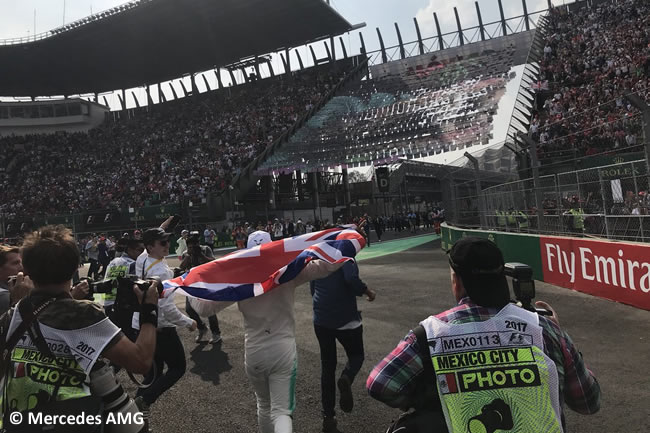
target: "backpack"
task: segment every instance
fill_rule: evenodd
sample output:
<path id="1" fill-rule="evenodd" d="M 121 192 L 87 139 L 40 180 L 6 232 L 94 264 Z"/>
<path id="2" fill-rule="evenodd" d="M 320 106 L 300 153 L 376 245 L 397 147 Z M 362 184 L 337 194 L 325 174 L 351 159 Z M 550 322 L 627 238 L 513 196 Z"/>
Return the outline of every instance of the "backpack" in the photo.
<path id="1" fill-rule="evenodd" d="M 386 433 L 447 433 L 448 431 L 437 390 L 435 372 L 431 359 L 428 342 L 425 329 L 422 325 L 419 325 L 413 330 L 417 340 L 423 362 L 424 371 L 420 380 L 416 391 L 418 403 L 416 408 L 402 414 L 386 431 Z"/>

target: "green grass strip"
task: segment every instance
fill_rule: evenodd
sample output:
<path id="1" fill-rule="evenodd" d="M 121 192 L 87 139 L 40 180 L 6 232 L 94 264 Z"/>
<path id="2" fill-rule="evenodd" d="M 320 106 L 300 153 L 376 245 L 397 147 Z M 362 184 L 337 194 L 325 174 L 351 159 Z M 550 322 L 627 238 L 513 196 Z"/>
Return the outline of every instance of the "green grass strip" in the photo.
<path id="1" fill-rule="evenodd" d="M 380 257 L 401 252 L 435 240 L 440 239 L 440 235 L 430 234 L 417 236 L 382 242 L 372 242 L 370 248 L 366 247 L 357 255 L 356 260 L 359 261 Z"/>

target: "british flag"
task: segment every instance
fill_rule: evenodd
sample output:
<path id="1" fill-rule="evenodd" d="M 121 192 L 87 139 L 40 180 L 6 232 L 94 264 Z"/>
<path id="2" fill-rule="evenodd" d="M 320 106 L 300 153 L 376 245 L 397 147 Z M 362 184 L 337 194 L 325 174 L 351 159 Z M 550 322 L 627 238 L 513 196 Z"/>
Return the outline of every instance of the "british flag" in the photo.
<path id="1" fill-rule="evenodd" d="M 235 302 L 263 294 L 296 278 L 309 262 L 316 259 L 323 260 L 331 264 L 337 264 L 353 259 L 365 245 L 365 240 L 357 231 L 349 228 L 339 227 L 285 239 L 234 252 L 219 259 L 194 268 L 181 276 L 164 282 L 165 296 L 178 289 L 193 297 L 214 301 L 231 301 Z"/>

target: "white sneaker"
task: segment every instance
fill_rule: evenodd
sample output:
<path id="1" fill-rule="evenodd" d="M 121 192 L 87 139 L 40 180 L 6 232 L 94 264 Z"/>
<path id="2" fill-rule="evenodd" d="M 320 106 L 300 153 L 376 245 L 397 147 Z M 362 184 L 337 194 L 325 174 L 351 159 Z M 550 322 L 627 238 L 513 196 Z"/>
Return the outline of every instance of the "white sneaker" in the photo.
<path id="1" fill-rule="evenodd" d="M 196 343 L 198 343 L 202 341 L 207 331 L 206 329 L 198 329 L 198 334 L 195 340 Z"/>
<path id="2" fill-rule="evenodd" d="M 214 333 L 213 331 L 212 336 L 209 341 L 209 344 L 215 344 L 220 342 L 221 340 L 222 342 L 222 338 L 220 334 L 221 333 Z"/>

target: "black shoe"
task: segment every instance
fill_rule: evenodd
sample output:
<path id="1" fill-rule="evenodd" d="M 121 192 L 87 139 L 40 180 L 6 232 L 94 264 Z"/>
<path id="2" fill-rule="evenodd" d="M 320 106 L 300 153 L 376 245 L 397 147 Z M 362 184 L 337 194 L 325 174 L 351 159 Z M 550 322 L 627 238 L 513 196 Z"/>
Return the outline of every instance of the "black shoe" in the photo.
<path id="1" fill-rule="evenodd" d="M 337 430 L 337 424 L 336 417 L 334 416 L 324 416 L 323 418 L 323 422 L 322 431 L 325 433 L 335 433 Z"/>
<path id="2" fill-rule="evenodd" d="M 353 397 L 351 389 L 351 382 L 349 378 L 345 375 L 341 375 L 337 383 L 340 394 L 340 398 L 339 401 L 341 410 L 347 413 L 351 412 L 353 408 Z"/>

